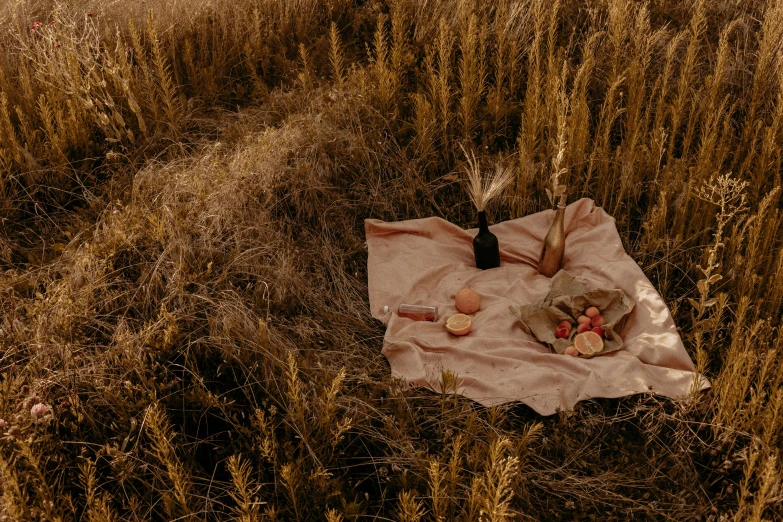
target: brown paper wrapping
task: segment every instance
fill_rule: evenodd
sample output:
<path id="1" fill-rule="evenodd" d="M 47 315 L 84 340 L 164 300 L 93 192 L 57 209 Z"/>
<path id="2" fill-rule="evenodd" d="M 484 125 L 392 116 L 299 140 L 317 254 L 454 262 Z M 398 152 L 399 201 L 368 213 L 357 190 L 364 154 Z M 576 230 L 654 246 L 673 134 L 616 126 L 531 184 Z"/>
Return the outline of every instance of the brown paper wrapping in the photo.
<path id="1" fill-rule="evenodd" d="M 595 306 L 600 310 L 606 321 L 604 327 L 604 348 L 600 353 L 582 357 L 590 357 L 616 351 L 623 347 L 623 342 L 619 333 L 626 317 L 634 307 L 634 301 L 620 289 L 598 289 L 588 290 L 587 282 L 572 276 L 564 270 L 560 270 L 552 279 L 549 292 L 533 304 L 510 308 L 527 329 L 531 333 L 540 341 L 547 344 L 559 354 L 563 354 L 566 348 L 572 345 L 577 332 L 576 326 L 573 327 L 569 337 L 564 339 L 555 338 L 555 329 L 565 319 L 575 325 L 578 317 L 590 306 Z"/>

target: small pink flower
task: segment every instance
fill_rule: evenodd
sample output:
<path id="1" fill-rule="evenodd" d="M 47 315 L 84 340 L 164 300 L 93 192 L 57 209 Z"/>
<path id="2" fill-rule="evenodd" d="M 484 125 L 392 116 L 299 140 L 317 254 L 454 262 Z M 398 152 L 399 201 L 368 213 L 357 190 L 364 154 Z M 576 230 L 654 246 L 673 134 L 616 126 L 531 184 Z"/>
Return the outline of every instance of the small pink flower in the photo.
<path id="1" fill-rule="evenodd" d="M 87 15 L 87 16 L 91 18 L 93 17 L 93 13 L 92 12 L 88 12 Z"/>
<path id="2" fill-rule="evenodd" d="M 48 25 L 51 26 L 55 25 L 55 21 L 50 21 Z"/>
<path id="3" fill-rule="evenodd" d="M 42 417 L 47 414 L 48 410 L 48 406 L 42 403 L 37 403 L 31 408 L 30 412 L 33 417 Z"/>
<path id="4" fill-rule="evenodd" d="M 31 26 L 30 30 L 33 31 L 34 31 L 38 29 L 43 25 L 42 22 L 38 21 L 37 21 Z"/>

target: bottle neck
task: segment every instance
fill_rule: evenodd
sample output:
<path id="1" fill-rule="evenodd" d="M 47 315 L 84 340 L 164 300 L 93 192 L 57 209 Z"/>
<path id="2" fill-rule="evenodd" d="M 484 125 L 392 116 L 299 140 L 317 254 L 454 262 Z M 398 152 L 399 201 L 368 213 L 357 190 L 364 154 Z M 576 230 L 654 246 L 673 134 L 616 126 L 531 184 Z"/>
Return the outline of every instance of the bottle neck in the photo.
<path id="1" fill-rule="evenodd" d="M 479 224 L 479 231 L 482 232 L 488 232 L 488 225 L 486 216 L 485 211 L 480 211 L 478 212 Z"/>
<path id="2" fill-rule="evenodd" d="M 554 224 L 561 227 L 564 220 L 564 216 L 566 207 L 566 195 L 567 194 L 563 193 L 560 198 L 555 210 Z"/>

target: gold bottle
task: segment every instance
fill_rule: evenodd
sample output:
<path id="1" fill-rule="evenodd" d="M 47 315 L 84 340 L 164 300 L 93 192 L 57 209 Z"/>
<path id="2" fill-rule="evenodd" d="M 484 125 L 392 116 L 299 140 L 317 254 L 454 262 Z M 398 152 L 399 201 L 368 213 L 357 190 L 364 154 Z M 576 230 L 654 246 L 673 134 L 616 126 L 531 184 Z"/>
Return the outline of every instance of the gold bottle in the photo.
<path id="1" fill-rule="evenodd" d="M 545 238 L 539 262 L 538 271 L 541 274 L 551 278 L 561 269 L 564 252 L 565 243 L 564 222 L 564 218 L 566 203 L 566 194 L 563 193 L 558 204 L 554 220 Z"/>

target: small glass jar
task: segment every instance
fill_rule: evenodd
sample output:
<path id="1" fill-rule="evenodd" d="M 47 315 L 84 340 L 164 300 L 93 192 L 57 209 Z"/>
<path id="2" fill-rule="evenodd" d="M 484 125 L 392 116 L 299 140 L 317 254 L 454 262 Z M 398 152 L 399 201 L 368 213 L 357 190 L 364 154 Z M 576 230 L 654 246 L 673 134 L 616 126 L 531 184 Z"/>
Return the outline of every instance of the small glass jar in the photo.
<path id="1" fill-rule="evenodd" d="M 436 306 L 416 305 L 401 303 L 398 308 L 398 316 L 409 318 L 415 321 L 437 321 L 438 317 L 438 310 Z"/>

